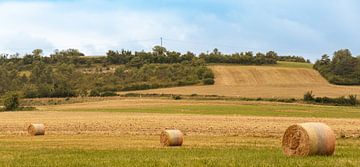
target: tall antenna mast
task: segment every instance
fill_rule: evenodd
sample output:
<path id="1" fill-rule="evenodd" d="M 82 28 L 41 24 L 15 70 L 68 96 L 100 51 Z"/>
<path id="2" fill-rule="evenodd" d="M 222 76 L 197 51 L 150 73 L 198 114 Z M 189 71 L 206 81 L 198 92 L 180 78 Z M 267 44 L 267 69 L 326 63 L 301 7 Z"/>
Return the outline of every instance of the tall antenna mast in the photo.
<path id="1" fill-rule="evenodd" d="M 161 42 L 161 47 L 163 47 L 163 38 L 162 37 L 160 38 Z"/>

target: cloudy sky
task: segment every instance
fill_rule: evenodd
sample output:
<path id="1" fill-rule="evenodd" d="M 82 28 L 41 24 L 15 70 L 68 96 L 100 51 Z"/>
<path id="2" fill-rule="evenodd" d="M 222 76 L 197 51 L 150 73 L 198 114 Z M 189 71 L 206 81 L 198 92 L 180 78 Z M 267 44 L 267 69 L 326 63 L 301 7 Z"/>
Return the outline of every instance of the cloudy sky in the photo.
<path id="1" fill-rule="evenodd" d="M 261 51 L 274 50 L 282 54 L 300 55 L 313 60 L 318 58 L 325 53 L 330 54 L 336 50 L 343 48 L 349 48 L 356 55 L 360 55 L 360 1 L 356 0 L 222 0 L 125 0 L 118 1 L 102 0 L 42 0 L 32 1 L 0 0 L 0 53 L 27 53 L 36 48 L 42 48 L 47 54 L 56 49 L 77 48 L 88 55 L 104 55 L 108 49 L 150 50 L 154 45 L 159 44 L 161 36 L 164 40 L 164 46 L 169 49 L 183 52 L 189 50 L 197 53 L 210 51 L 215 47 L 226 53 L 245 51 Z"/>

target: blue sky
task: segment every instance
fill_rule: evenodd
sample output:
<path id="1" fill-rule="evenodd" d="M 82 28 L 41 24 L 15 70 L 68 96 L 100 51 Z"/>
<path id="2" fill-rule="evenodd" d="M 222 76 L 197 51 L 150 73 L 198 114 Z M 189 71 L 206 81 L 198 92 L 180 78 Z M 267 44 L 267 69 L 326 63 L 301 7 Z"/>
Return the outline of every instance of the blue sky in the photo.
<path id="1" fill-rule="evenodd" d="M 325 53 L 331 54 L 336 50 L 349 47 L 355 56 L 360 54 L 360 1 L 354 0 L 228 0 L 127 0 L 118 1 L 101 0 L 31 1 L 8 1 L 0 0 L 0 52 L 11 53 L 17 52 L 28 53 L 35 48 L 43 48 L 47 54 L 56 49 L 77 48 L 89 55 L 103 55 L 108 49 L 150 50 L 153 46 L 160 43 L 160 37 L 164 37 L 164 46 L 169 49 L 184 52 L 189 50 L 196 53 L 210 51 L 215 47 L 226 53 L 246 51 L 263 51 L 274 50 L 283 55 L 291 54 L 303 56 L 312 60 L 319 58 Z"/>

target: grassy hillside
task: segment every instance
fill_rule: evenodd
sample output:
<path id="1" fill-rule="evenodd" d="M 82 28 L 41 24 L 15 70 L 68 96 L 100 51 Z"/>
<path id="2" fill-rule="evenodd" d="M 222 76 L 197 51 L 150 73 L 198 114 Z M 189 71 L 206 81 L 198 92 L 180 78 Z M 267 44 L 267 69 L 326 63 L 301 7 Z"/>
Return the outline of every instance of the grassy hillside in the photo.
<path id="1" fill-rule="evenodd" d="M 326 85 L 327 81 L 321 77 L 318 73 L 311 69 L 299 68 L 292 68 L 257 66 L 245 66 L 241 67 L 237 66 L 213 66 L 212 69 L 214 71 L 216 78 L 216 85 L 221 86 L 262 86 L 269 85 L 278 86 L 307 85 Z"/>
<path id="2" fill-rule="evenodd" d="M 306 68 L 311 69 L 313 68 L 313 64 L 307 63 L 295 62 L 279 61 L 278 61 L 276 65 L 272 65 L 272 66 L 279 67 L 296 68 Z"/>

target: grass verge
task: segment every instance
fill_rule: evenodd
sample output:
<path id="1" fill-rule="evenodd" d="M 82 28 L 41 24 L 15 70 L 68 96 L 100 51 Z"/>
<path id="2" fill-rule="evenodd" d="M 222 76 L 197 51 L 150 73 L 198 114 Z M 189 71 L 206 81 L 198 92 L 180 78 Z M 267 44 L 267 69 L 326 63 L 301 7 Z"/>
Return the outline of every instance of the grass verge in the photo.
<path id="1" fill-rule="evenodd" d="M 303 117 L 310 118 L 308 117 L 325 118 L 360 118 L 360 107 L 330 106 L 306 105 L 271 104 L 250 104 L 228 105 L 210 105 L 204 105 L 174 106 L 174 105 L 154 107 L 128 108 L 103 108 L 81 109 L 62 110 L 60 111 L 77 112 L 112 112 L 135 113 L 151 113 L 174 114 L 189 114 L 212 115 L 235 115 L 250 116 L 293 117 Z"/>

